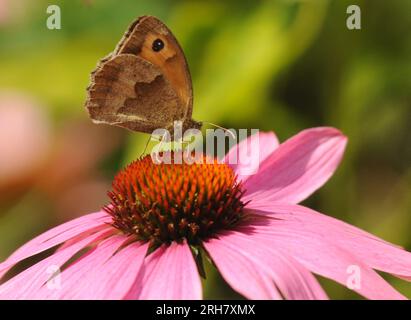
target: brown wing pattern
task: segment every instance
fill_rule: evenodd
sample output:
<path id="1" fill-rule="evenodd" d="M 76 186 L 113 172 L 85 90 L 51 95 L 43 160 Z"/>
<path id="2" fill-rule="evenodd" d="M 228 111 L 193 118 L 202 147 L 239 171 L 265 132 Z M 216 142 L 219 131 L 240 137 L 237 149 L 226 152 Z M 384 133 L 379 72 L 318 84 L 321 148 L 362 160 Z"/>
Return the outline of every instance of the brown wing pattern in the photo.
<path id="1" fill-rule="evenodd" d="M 89 113 L 94 122 L 116 125 L 135 131 L 150 133 L 157 128 L 168 128 L 170 123 L 183 117 L 183 112 L 180 106 L 181 101 L 157 67 L 137 56 L 126 54 L 122 54 L 110 59 L 97 68 L 93 76 L 94 80 L 88 90 L 89 97 L 86 105 Z"/>
<path id="2" fill-rule="evenodd" d="M 175 120 L 180 120 L 184 122 L 184 127 L 200 127 L 200 124 L 191 119 L 192 109 L 192 86 L 188 66 L 182 50 L 178 43 L 168 28 L 160 21 L 154 17 L 144 16 L 133 22 L 112 54 L 101 60 L 95 71 L 91 75 L 91 84 L 88 89 L 86 108 L 94 122 L 116 125 L 135 131 L 150 133 L 157 128 L 170 128 Z M 165 46 L 159 51 L 153 50 L 153 42 L 160 40 Z"/>

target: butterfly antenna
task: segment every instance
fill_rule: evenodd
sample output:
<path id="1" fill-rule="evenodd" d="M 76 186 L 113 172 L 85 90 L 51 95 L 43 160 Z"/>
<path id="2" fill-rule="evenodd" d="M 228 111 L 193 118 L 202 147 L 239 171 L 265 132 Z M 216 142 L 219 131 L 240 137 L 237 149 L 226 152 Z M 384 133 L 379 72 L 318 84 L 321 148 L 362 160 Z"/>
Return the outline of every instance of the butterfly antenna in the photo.
<path id="1" fill-rule="evenodd" d="M 145 147 L 143 151 L 140 155 L 140 158 L 145 154 L 151 139 L 151 134 L 147 141 L 145 145 Z"/>
<path id="2" fill-rule="evenodd" d="M 205 121 L 202 122 L 210 125 L 221 129 L 229 133 L 233 138 L 234 139 L 236 139 L 236 137 L 232 130 L 228 129 L 213 123 Z"/>

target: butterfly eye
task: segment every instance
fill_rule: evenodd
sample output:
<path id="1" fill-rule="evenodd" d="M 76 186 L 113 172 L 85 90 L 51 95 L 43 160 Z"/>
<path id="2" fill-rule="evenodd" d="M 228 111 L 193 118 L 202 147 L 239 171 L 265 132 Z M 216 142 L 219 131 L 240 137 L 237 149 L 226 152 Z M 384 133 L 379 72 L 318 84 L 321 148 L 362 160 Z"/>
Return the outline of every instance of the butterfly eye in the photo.
<path id="1" fill-rule="evenodd" d="M 164 47 L 164 43 L 161 39 L 157 39 L 153 41 L 152 46 L 152 50 L 156 52 L 157 52 L 161 51 Z"/>

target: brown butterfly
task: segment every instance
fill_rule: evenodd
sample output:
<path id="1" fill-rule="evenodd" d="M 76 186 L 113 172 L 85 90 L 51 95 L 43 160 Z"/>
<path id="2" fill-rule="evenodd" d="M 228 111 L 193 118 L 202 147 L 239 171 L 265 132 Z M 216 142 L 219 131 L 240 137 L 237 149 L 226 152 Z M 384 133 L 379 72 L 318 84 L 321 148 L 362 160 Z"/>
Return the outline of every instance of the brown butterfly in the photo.
<path id="1" fill-rule="evenodd" d="M 193 98 L 192 83 L 186 59 L 180 46 L 170 30 L 157 18 L 150 16 L 142 16 L 133 22 L 113 52 L 98 63 L 97 67 L 91 74 L 91 83 L 87 89 L 87 99 L 85 105 L 93 122 L 120 126 L 135 131 L 149 133 L 158 128 L 163 128 L 168 130 L 173 134 L 172 128 L 175 120 L 181 121 L 183 130 L 191 128 L 200 129 L 202 124 L 192 119 Z"/>

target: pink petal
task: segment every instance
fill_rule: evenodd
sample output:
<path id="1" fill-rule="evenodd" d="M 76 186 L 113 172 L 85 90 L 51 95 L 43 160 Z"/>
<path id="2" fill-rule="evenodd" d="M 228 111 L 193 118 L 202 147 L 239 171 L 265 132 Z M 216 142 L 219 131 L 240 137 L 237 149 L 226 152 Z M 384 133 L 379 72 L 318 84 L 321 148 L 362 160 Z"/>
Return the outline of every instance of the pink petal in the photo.
<path id="1" fill-rule="evenodd" d="M 203 243 L 204 246 L 213 260 L 220 273 L 229 285 L 236 291 L 249 299 L 274 299 L 278 300 L 282 298 L 273 281 L 258 265 L 248 258 L 244 254 L 240 254 L 237 250 L 230 250 L 217 242 L 210 240 Z"/>
<path id="2" fill-rule="evenodd" d="M 41 299 L 109 299 L 123 299 L 133 284 L 137 276 L 147 251 L 147 244 L 136 242 L 129 244 L 122 248 L 126 241 L 126 237 L 122 235 L 117 236 L 113 236 L 103 241 L 93 250 L 83 257 L 72 264 L 61 273 L 61 288 L 57 290 L 51 290 L 46 287 L 42 287 L 38 294 Z"/>
<path id="3" fill-rule="evenodd" d="M 337 130 L 333 128 L 322 127 L 302 131 L 279 146 L 261 165 L 258 174 L 251 177 L 244 183 L 244 188 L 247 190 L 244 199 L 245 201 L 252 200 L 257 202 L 261 200 L 268 201 L 274 201 L 284 203 L 298 203 L 306 198 L 319 188 L 329 179 L 336 169 L 342 157 L 346 145 L 347 139 Z"/>
<path id="4" fill-rule="evenodd" d="M 331 217 L 327 216 L 305 207 L 296 205 L 290 205 L 270 204 L 265 204 L 255 205 L 251 208 L 263 210 L 266 212 L 256 212 L 283 221 L 283 225 L 287 224 L 293 228 L 303 228 L 311 231 L 318 236 L 326 237 L 330 241 L 342 248 L 357 256 L 363 262 L 372 268 L 396 275 L 407 280 L 411 278 L 411 253 L 406 251 L 399 247 L 383 240 L 367 232 Z"/>
<path id="5" fill-rule="evenodd" d="M 159 299 L 163 300 L 198 299 L 202 299 L 202 290 L 201 283 L 195 262 L 189 247 L 186 243 L 178 244 L 173 242 L 169 247 L 163 246 L 158 249 L 147 257 L 136 281 L 126 298 L 129 299 L 152 300 Z"/>
<path id="6" fill-rule="evenodd" d="M 273 132 L 261 132 L 251 136 L 248 138 L 243 140 L 229 150 L 222 162 L 229 164 L 237 175 L 239 180 L 245 180 L 250 176 L 256 173 L 261 163 L 278 147 L 279 143 L 277 138 Z M 255 152 L 257 150 L 260 152 Z"/>
<path id="7" fill-rule="evenodd" d="M 111 218 L 104 210 L 96 213 L 86 215 L 70 221 L 51 229 L 31 240 L 15 251 L 7 260 L 0 264 L 0 278 L 14 265 L 20 261 L 44 251 L 62 243 L 82 233 L 88 234 L 106 228 L 107 223 L 111 222 Z"/>
<path id="8" fill-rule="evenodd" d="M 333 229 L 331 228 L 329 233 L 323 230 L 321 233 L 316 232 L 310 228 L 309 222 L 291 223 L 286 220 L 259 217 L 255 222 L 250 222 L 249 226 L 238 227 L 243 233 L 242 237 L 247 237 L 251 236 L 272 247 L 285 251 L 306 268 L 311 271 L 322 276 L 329 278 L 343 285 L 347 285 L 351 275 L 349 270 L 353 267 L 360 271 L 359 286 L 352 289 L 367 298 L 372 299 L 404 299 L 404 296 L 391 287 L 387 282 L 358 257 L 349 250 L 344 248 L 333 241 Z"/>
<path id="9" fill-rule="evenodd" d="M 286 299 L 327 299 L 326 295 L 312 274 L 293 259 L 281 251 L 266 246 L 251 235 L 244 236 L 236 232 L 231 232 L 223 235 L 218 239 L 211 239 L 203 243 L 225 280 L 237 291 L 249 299 L 281 299 L 283 295 Z"/>
<path id="10" fill-rule="evenodd" d="M 100 231 L 71 245 L 63 250 L 57 252 L 45 259 L 30 267 L 12 278 L 0 286 L 0 299 L 37 299 L 39 290 L 44 286 L 47 285 L 47 281 L 51 278 L 55 269 L 60 268 L 72 257 L 81 250 L 100 240 L 112 235 L 113 231 L 112 228 Z"/>

